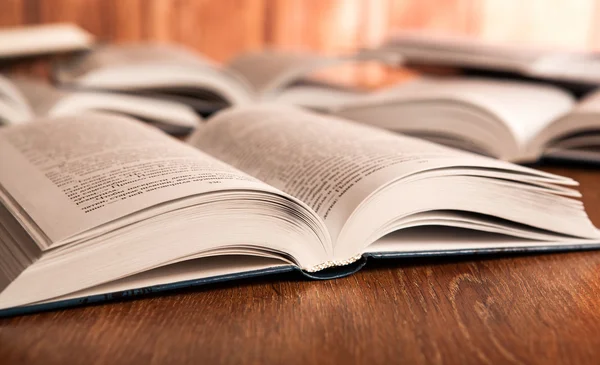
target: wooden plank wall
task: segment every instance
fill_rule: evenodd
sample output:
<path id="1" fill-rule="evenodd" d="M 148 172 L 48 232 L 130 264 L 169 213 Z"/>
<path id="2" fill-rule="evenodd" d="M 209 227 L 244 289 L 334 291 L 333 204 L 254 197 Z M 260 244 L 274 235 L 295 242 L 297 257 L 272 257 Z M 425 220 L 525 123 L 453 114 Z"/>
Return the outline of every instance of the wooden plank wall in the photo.
<path id="1" fill-rule="evenodd" d="M 376 44 L 394 29 L 425 29 L 474 35 L 493 40 L 567 47 L 600 48 L 600 27 L 594 23 L 600 18 L 600 1 L 596 0 L 327 0 L 0 0 L 0 26 L 66 21 L 75 22 L 97 36 L 99 40 L 107 42 L 123 42 L 149 40 L 174 41 L 188 45 L 218 60 L 224 61 L 239 52 L 260 48 L 266 45 L 331 52 L 351 50 L 357 47 Z"/>

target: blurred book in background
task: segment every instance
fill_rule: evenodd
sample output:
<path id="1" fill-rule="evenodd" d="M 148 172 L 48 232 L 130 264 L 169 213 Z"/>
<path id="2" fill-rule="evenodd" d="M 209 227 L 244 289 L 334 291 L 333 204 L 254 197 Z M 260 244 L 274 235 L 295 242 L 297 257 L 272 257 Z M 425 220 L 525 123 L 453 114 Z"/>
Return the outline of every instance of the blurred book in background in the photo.
<path id="1" fill-rule="evenodd" d="M 485 41 L 477 38 L 432 32 L 400 32 L 391 36 L 380 46 L 372 50 L 367 50 L 366 53 L 373 52 L 383 55 L 387 53 L 400 55 L 404 62 L 411 65 L 443 66 L 456 68 L 481 75 L 508 78 L 517 78 L 549 82 L 568 89 L 579 96 L 600 85 L 600 58 L 598 54 L 590 51 L 561 50 L 555 48 L 529 47 Z"/>
<path id="2" fill-rule="evenodd" d="M 49 24 L 3 28 L 0 28 L 0 60 L 5 59 L 10 59 L 59 53 L 64 53 L 89 49 L 94 44 L 94 37 L 86 31 L 75 25 L 66 24 Z"/>

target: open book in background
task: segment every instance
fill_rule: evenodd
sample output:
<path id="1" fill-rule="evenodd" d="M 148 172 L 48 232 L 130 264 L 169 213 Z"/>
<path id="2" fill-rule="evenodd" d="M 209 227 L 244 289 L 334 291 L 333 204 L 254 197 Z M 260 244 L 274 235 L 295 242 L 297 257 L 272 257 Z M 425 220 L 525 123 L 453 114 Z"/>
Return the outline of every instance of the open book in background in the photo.
<path id="1" fill-rule="evenodd" d="M 231 105 L 243 105 L 262 100 L 271 100 L 310 72 L 321 68 L 355 60 L 359 56 L 341 57 L 330 57 L 306 53 L 270 51 L 254 52 L 240 55 L 225 65 L 219 65 L 197 53 L 177 45 L 140 43 L 140 44 L 111 45 L 102 46 L 73 59 L 56 65 L 54 77 L 61 86 L 82 90 L 105 90 L 125 92 L 181 102 L 186 104 L 205 116 Z"/>
<path id="2" fill-rule="evenodd" d="M 79 51 L 88 49 L 94 44 L 94 39 L 92 35 L 74 24 L 62 23 L 50 24 L 21 26 L 15 27 L 6 27 L 0 28 L 0 63 L 4 60 L 34 56 Z"/>
<path id="3" fill-rule="evenodd" d="M 422 76 L 414 71 L 408 78 L 382 90 L 366 92 L 357 88 L 334 84 L 326 79 L 313 77 L 320 71 L 334 70 L 341 65 L 359 65 L 367 60 L 378 59 L 389 65 L 394 60 L 376 55 L 329 57 L 297 52 L 268 51 L 244 54 L 222 67 L 196 53 L 178 46 L 161 44 L 105 45 L 58 65 L 54 74 L 62 89 L 80 92 L 97 91 L 119 93 L 182 103 L 206 116 L 231 105 L 248 105 L 262 100 L 302 106 L 434 141 L 451 146 L 514 162 L 531 163 L 543 158 L 600 163 L 600 107 L 598 94 L 592 94 L 579 104 L 566 90 L 533 82 L 500 80 L 489 78 Z"/>
<path id="4" fill-rule="evenodd" d="M 29 122 L 38 117 L 76 115 L 85 111 L 100 111 L 131 116 L 154 125 L 166 132 L 173 134 L 185 134 L 196 128 L 201 121 L 200 117 L 187 105 L 166 100 L 159 100 L 148 97 L 97 91 L 78 91 L 59 89 L 43 81 L 25 77 L 4 78 L 0 75 L 0 124 L 17 124 Z"/>
<path id="5" fill-rule="evenodd" d="M 413 76 L 395 85 L 370 92 L 316 85 L 298 85 L 277 97 L 279 102 L 298 105 L 447 145 L 501 159 L 523 163 L 531 163 L 543 158 L 600 163 L 600 93 L 595 92 L 578 102 L 566 91 L 554 86 L 530 82 L 468 77 L 428 77 Z"/>
<path id="6" fill-rule="evenodd" d="M 395 54 L 400 56 L 405 64 L 455 67 L 471 72 L 504 78 L 522 78 L 552 83 L 569 90 L 578 96 L 584 95 L 600 85 L 600 58 L 597 53 L 585 51 L 547 49 L 521 45 L 512 45 L 489 42 L 466 36 L 451 35 L 431 32 L 406 31 L 396 33 L 380 46 L 374 49 L 364 50 L 365 54 L 378 55 Z"/>
<path id="7" fill-rule="evenodd" d="M 332 84 L 313 77 L 317 72 L 333 70 L 341 65 L 359 65 L 371 57 L 329 57 L 306 54 L 269 51 L 242 55 L 223 67 L 217 65 L 186 49 L 164 45 L 140 44 L 101 47 L 58 67 L 56 77 L 62 85 L 82 90 L 115 90 L 182 102 L 205 115 L 228 105 L 245 105 L 262 100 L 303 106 L 459 148 L 506 160 L 523 163 L 537 162 L 541 157 L 573 161 L 600 162 L 600 97 L 593 93 L 578 105 L 568 92 L 556 87 L 533 82 L 464 77 L 421 77 L 416 73 L 394 85 L 381 90 L 367 92 L 355 88 Z"/>
<path id="8" fill-rule="evenodd" d="M 217 115 L 183 143 L 143 124 L 124 117 L 90 113 L 41 121 L 0 129 L 0 251 L 0 307 L 6 315 L 92 302 L 119 297 L 244 277 L 298 270 L 313 278 L 330 278 L 349 274 L 360 268 L 368 257 L 385 257 L 596 248 L 600 242 L 600 235 L 587 216 L 570 179 L 457 150 L 353 122 L 283 106 L 259 105 L 229 109 Z"/>

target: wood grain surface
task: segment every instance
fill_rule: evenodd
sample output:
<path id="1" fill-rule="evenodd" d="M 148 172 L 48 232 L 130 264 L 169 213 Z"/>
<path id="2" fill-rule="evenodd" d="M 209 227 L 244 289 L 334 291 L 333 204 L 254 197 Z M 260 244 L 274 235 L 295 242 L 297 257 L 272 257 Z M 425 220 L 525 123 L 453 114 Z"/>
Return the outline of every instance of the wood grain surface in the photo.
<path id="1" fill-rule="evenodd" d="M 4 319 L 0 319 L 0 364 L 149 364 L 180 363 L 309 364 L 392 363 L 425 364 L 597 364 L 600 357 L 600 251 L 557 254 L 371 262 L 364 270 L 350 277 L 329 281 L 306 281 L 292 275 L 224 284 L 140 299 Z M 579 179 L 588 212 L 596 225 L 600 225 L 600 170 L 550 168 L 549 170 Z"/>

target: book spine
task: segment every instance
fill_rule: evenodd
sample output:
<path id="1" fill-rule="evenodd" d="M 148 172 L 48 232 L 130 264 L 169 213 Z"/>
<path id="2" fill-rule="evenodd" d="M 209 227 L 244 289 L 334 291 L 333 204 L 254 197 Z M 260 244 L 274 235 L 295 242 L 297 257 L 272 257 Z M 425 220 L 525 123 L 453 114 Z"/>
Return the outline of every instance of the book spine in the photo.
<path id="1" fill-rule="evenodd" d="M 197 287 L 203 285 L 212 284 L 236 280 L 258 277 L 295 271 L 301 271 L 296 267 L 291 265 L 272 268 L 245 272 L 184 281 L 127 290 L 116 292 L 62 300 L 47 303 L 37 304 L 0 310 L 0 318 L 57 310 L 74 307 L 124 300 L 133 299 L 150 295 Z"/>
<path id="2" fill-rule="evenodd" d="M 367 255 L 358 255 L 350 259 L 337 262 L 332 262 L 324 264 L 317 266 L 321 268 L 314 270 L 302 270 L 303 275 L 308 278 L 318 280 L 327 280 L 334 279 L 351 275 L 360 270 L 367 262 Z"/>

